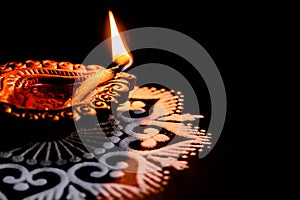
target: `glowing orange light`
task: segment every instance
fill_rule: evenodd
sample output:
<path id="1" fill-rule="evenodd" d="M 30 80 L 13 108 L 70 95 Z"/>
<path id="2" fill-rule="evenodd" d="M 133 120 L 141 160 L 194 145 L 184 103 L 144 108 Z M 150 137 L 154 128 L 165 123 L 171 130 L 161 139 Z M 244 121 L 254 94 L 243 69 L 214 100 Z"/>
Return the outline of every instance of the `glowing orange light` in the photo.
<path id="1" fill-rule="evenodd" d="M 132 57 L 126 47 L 119 33 L 119 31 L 115 20 L 113 15 L 112 11 L 109 11 L 109 16 L 111 35 L 112 53 L 113 61 L 117 63 L 118 64 L 123 64 L 125 65 L 122 70 L 123 71 L 129 67 L 130 67 L 133 61 Z"/>

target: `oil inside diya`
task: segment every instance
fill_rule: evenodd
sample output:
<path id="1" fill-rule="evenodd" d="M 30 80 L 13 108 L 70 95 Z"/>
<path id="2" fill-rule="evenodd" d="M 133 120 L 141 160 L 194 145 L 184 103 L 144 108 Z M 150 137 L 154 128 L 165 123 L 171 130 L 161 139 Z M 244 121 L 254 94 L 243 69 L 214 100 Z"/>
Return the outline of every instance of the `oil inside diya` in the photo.
<path id="1" fill-rule="evenodd" d="M 59 62 L 48 60 L 38 61 L 28 60 L 25 62 L 12 62 L 0 66 L 0 124 L 2 130 L 7 130 L 12 136 L 17 135 L 19 139 L 28 137 L 29 135 L 33 136 L 37 139 L 43 138 L 44 139 L 56 137 L 60 137 L 75 130 L 74 120 L 87 120 L 91 124 L 95 123 L 86 119 L 95 119 L 96 114 L 98 121 L 107 120 L 111 112 L 121 104 L 127 101 L 129 91 L 133 89 L 135 85 L 136 77 L 125 72 L 118 72 L 114 74 L 107 73 L 105 68 L 98 65 L 91 65 L 85 66 L 81 64 L 73 64 L 69 62 Z M 101 74 L 101 81 L 96 84 L 92 83 L 97 87 L 86 86 L 89 81 L 97 78 L 96 73 Z M 82 97 L 80 101 L 74 102 L 73 95 Z M 109 74 L 110 78 L 104 78 Z M 81 84 L 85 84 L 84 89 Z"/>

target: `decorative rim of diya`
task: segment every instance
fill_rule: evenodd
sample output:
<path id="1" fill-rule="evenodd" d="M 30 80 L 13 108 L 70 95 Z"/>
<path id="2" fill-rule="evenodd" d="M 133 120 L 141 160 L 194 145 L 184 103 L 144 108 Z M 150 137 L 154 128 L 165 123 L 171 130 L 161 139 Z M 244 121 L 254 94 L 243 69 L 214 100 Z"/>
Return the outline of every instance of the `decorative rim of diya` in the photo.
<path id="1" fill-rule="evenodd" d="M 91 91 L 86 101 L 74 105 L 65 103 L 73 96 L 73 90 L 99 70 L 104 68 L 98 65 L 92 65 L 74 64 L 70 62 L 57 62 L 53 60 L 27 60 L 24 62 L 10 62 L 0 66 L 0 112 L 17 118 L 29 120 L 42 120 L 59 121 L 63 119 L 73 119 L 79 116 L 86 115 L 93 115 L 97 114 L 99 110 L 111 110 L 111 103 L 120 104 L 127 100 L 128 96 L 128 92 L 134 88 L 136 77 L 125 72 L 119 72 L 111 79 L 99 85 Z"/>

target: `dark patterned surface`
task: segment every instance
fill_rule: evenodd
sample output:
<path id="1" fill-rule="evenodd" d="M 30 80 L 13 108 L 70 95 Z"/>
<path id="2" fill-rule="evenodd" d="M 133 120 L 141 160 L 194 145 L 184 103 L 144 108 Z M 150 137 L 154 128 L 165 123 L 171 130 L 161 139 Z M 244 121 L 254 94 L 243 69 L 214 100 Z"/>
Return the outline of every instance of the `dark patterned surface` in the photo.
<path id="1" fill-rule="evenodd" d="M 205 146 L 210 144 L 206 131 L 190 123 L 203 116 L 180 113 L 183 107 L 183 99 L 176 95 L 183 93 L 162 89 L 156 89 L 152 87 L 135 88 L 131 93 L 129 100 L 119 106 L 115 115 L 111 116 L 108 121 L 100 122 L 92 127 L 84 128 L 82 123 L 78 122 L 78 130 L 58 139 L 42 140 L 0 152 L 1 163 L 0 168 L 1 188 L 6 188 L 0 194 L 2 199 L 18 198 L 37 199 L 44 197 L 51 199 L 94 199 L 98 198 L 109 199 L 138 199 L 162 192 L 172 175 L 171 170 L 183 170 L 188 168 L 189 156 L 196 156 Z"/>

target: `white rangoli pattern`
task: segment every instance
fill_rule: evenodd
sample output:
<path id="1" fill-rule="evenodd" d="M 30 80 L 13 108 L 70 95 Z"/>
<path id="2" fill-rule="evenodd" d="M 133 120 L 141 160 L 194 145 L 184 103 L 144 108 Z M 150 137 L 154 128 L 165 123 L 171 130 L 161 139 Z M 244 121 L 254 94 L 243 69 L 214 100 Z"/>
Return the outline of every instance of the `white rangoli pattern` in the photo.
<path id="1" fill-rule="evenodd" d="M 184 94 L 170 90 L 145 87 L 137 88 L 130 93 L 130 99 L 118 108 L 116 114 L 106 122 L 92 128 L 80 129 L 61 139 L 31 143 L 25 146 L 0 153 L 0 180 L 0 184 L 20 194 L 20 198 L 28 200 L 51 199 L 62 199 L 81 200 L 86 199 L 90 196 L 96 199 L 128 199 L 141 198 L 154 193 L 160 192 L 167 183 L 171 175 L 169 168 L 180 170 L 188 168 L 188 157 L 197 155 L 204 148 L 210 145 L 210 134 L 198 126 L 197 121 L 202 115 L 182 114 Z M 0 200 L 10 199 L 5 189 L 0 188 Z M 54 179 L 50 181 L 49 176 Z"/>

